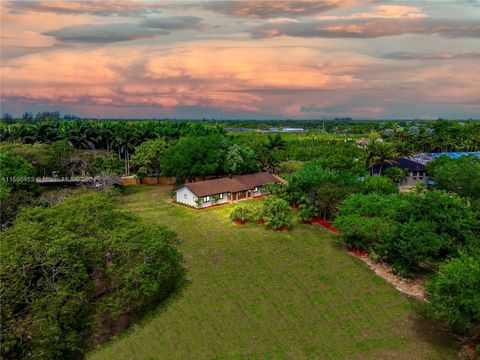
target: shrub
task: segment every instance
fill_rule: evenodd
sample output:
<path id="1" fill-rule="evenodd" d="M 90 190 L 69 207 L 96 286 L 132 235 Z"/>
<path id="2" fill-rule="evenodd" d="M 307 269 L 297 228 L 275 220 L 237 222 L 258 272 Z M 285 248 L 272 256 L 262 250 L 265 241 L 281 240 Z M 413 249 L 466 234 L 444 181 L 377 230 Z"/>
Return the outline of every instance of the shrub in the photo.
<path id="1" fill-rule="evenodd" d="M 267 195 L 274 195 L 279 197 L 283 197 L 284 196 L 286 191 L 286 187 L 281 184 L 273 183 L 268 183 L 270 184 L 266 184 L 263 188 L 263 193 Z"/>
<path id="2" fill-rule="evenodd" d="M 383 238 L 381 243 L 376 247 L 377 251 L 384 256 L 388 263 L 390 263 L 398 274 L 408 277 L 412 276 L 413 272 L 417 272 L 419 266 L 426 266 L 428 262 L 432 262 L 440 258 L 440 250 L 448 245 L 449 238 L 442 234 L 437 234 L 435 224 L 426 220 L 412 220 L 403 224 L 396 224 L 390 237 Z"/>
<path id="3" fill-rule="evenodd" d="M 408 277 L 424 268 L 432 268 L 448 257 L 458 256 L 461 252 L 473 252 L 478 251 L 480 240 L 480 230 L 474 212 L 464 205 L 458 196 L 439 191 L 427 191 L 419 193 L 381 195 L 375 193 L 363 195 L 353 195 L 343 202 L 340 208 L 340 215 L 335 221 L 335 225 L 340 231 L 348 246 L 368 251 L 373 250 L 394 267 L 397 272 Z"/>
<path id="4" fill-rule="evenodd" d="M 398 193 L 398 189 L 394 182 L 387 177 L 381 176 L 367 176 L 364 181 L 363 186 L 362 192 L 365 194 L 373 193 L 389 195 L 387 194 L 394 194 Z"/>
<path id="5" fill-rule="evenodd" d="M 301 220 L 305 222 L 308 222 L 312 220 L 313 216 L 313 207 L 307 204 L 300 204 L 299 209 L 299 215 Z"/>
<path id="6" fill-rule="evenodd" d="M 246 206 L 242 204 L 237 204 L 233 209 L 230 214 L 230 219 L 233 221 L 238 221 L 245 222 L 249 221 L 252 217 L 252 213 L 251 209 Z"/>
<path id="7" fill-rule="evenodd" d="M 275 230 L 290 229 L 292 226 L 292 224 L 288 214 L 280 213 L 279 214 L 273 215 L 268 215 L 264 217 L 265 227 L 271 229 Z"/>
<path id="8" fill-rule="evenodd" d="M 251 209 L 252 215 L 252 220 L 256 222 L 263 221 L 264 215 L 264 211 L 262 206 L 256 206 Z"/>
<path id="9" fill-rule="evenodd" d="M 90 193 L 47 208 L 31 208 L 24 211 L 17 217 L 13 227 L 7 228 L 2 237 L 1 268 L 0 272 L 2 301 L 1 315 L 2 331 L 1 358 L 82 358 L 88 340 L 100 327 L 99 323 L 107 319 L 114 323 L 120 314 L 126 314 L 130 317 L 141 315 L 144 310 L 155 305 L 170 293 L 182 275 L 181 256 L 176 247 L 176 234 L 164 227 L 143 222 L 138 217 L 114 209 L 113 201 L 104 194 Z M 109 334 L 109 329 L 101 328 Z"/>
<path id="10" fill-rule="evenodd" d="M 281 198 L 275 196 L 271 196 L 269 197 L 268 197 L 264 200 L 263 205 L 264 213 L 268 215 L 274 215 L 280 213 L 287 213 L 291 210 L 287 201 Z"/>
<path id="11" fill-rule="evenodd" d="M 352 215 L 339 216 L 334 222 L 334 226 L 340 231 L 345 242 L 348 247 L 369 252 L 374 248 L 374 246 L 386 238 L 390 238 L 390 233 L 393 224 L 379 217 L 367 218 L 354 214 Z"/>
<path id="12" fill-rule="evenodd" d="M 288 203 L 286 200 L 273 196 L 269 196 L 271 197 L 266 198 L 263 204 L 263 210 L 265 225 L 266 228 L 270 228 L 276 230 L 283 228 L 291 228 L 292 224 L 290 218 L 290 208 Z"/>
<path id="13" fill-rule="evenodd" d="M 443 321 L 455 330 L 463 331 L 474 325 L 480 324 L 480 258 L 466 255 L 462 255 L 461 257 L 453 259 L 442 264 L 436 276 L 430 281 L 426 285 L 430 298 L 430 311 L 434 317 Z"/>

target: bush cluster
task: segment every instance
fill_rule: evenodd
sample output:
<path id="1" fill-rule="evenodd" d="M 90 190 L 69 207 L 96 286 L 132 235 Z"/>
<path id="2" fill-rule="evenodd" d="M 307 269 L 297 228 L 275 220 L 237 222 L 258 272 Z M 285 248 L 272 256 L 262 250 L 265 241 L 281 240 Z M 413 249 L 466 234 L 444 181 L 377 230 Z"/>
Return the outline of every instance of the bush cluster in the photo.
<path id="1" fill-rule="evenodd" d="M 277 230 L 291 228 L 292 224 L 290 217 L 290 208 L 288 202 L 285 200 L 275 196 L 270 196 L 266 198 L 261 206 L 254 207 L 243 204 L 236 204 L 230 214 L 230 219 L 233 221 L 240 221 L 244 223 L 247 222 L 252 221 L 256 222 L 263 221 L 266 228 Z"/>
<path id="2" fill-rule="evenodd" d="M 335 226 L 340 230 L 345 241 L 348 246 L 369 252 L 373 251 L 378 254 L 386 261 L 391 264 L 398 273 L 406 276 L 410 276 L 426 268 L 434 267 L 441 261 L 449 257 L 456 256 L 464 249 L 469 249 L 478 242 L 479 230 L 473 212 L 463 204 L 462 200 L 454 195 L 439 191 L 429 191 L 424 193 L 403 195 L 356 194 L 344 201 L 340 208 L 340 215 L 335 221 Z"/>

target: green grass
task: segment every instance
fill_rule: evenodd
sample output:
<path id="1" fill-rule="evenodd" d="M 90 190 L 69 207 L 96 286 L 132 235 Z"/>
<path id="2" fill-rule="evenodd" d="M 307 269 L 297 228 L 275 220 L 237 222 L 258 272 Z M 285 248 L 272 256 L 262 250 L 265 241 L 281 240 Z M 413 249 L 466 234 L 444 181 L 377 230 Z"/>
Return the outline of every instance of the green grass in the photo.
<path id="1" fill-rule="evenodd" d="M 275 232 L 266 230 L 260 225 L 235 226 L 228 220 L 230 205 L 221 206 L 200 211 L 168 203 L 169 192 L 157 187 L 134 187 L 128 189 L 127 195 L 118 200 L 122 207 L 138 214 L 149 221 L 167 225 L 178 233 L 188 269 L 188 283 L 181 292 L 118 338 L 89 354 L 89 359 L 351 359 L 452 359 L 456 357 L 456 349 L 453 339 L 436 325 L 417 313 L 418 304 L 401 294 L 367 268 L 365 264 L 342 250 L 337 238 L 316 225 L 297 225 L 291 232 Z"/>

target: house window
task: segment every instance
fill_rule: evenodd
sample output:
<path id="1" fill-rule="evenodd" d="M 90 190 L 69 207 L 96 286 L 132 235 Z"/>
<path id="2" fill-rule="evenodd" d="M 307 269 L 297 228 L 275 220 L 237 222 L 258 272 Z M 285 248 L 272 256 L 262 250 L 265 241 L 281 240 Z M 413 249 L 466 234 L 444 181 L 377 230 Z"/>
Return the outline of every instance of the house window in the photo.
<path id="1" fill-rule="evenodd" d="M 254 188 L 254 192 L 258 192 L 258 188 L 256 185 Z"/>
<path id="2" fill-rule="evenodd" d="M 210 201 L 210 197 L 209 196 L 205 196 L 204 198 L 203 196 L 203 202 L 207 202 Z"/>
<path id="3" fill-rule="evenodd" d="M 186 198 L 187 200 L 188 196 L 185 192 L 184 197 L 185 200 Z"/>

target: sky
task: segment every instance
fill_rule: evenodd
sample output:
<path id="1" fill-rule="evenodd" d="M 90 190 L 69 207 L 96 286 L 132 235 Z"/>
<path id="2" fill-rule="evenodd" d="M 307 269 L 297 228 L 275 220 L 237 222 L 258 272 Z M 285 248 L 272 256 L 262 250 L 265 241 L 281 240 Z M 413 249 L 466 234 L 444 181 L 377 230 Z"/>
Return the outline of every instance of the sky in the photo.
<path id="1" fill-rule="evenodd" d="M 267 1 L 135 1 L 131 0 L 77 1 L 10 1 L 0 0 L 1 30 L 1 111 L 18 116 L 28 111 L 33 113 L 58 110 L 62 113 L 94 118 L 273 119 L 328 119 L 338 117 L 385 119 L 442 118 L 459 119 L 480 118 L 480 0 L 381 1 L 377 0 Z"/>

